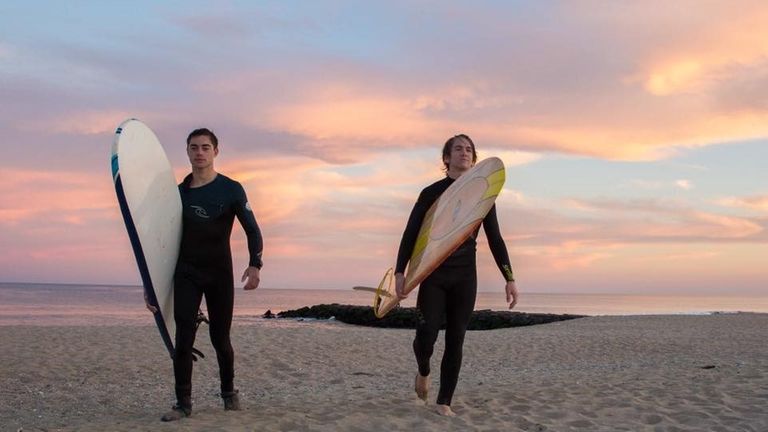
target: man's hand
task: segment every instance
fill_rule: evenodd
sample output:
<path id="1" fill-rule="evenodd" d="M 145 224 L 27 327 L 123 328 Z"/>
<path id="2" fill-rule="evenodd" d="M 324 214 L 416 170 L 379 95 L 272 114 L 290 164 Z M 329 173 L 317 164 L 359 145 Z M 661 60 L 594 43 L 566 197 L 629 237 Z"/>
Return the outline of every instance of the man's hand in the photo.
<path id="1" fill-rule="evenodd" d="M 405 278 L 403 273 L 397 273 L 393 276 L 395 276 L 395 288 L 396 294 L 399 300 L 405 300 L 409 295 L 404 293 Z"/>
<path id="2" fill-rule="evenodd" d="M 158 312 L 158 311 L 157 307 L 154 306 L 149 303 L 149 300 L 147 295 L 145 291 L 144 295 L 145 305 L 148 310 L 153 313 L 153 314 Z"/>
<path id="3" fill-rule="evenodd" d="M 260 280 L 260 272 L 259 268 L 252 266 L 246 267 L 246 269 L 242 277 L 241 282 L 245 282 L 243 290 L 253 290 L 257 288 L 259 284 Z"/>
<path id="4" fill-rule="evenodd" d="M 509 309 L 513 309 L 513 307 L 518 303 L 519 296 L 516 285 L 514 281 L 508 281 L 505 286 L 506 296 L 506 300 L 509 305 Z"/>

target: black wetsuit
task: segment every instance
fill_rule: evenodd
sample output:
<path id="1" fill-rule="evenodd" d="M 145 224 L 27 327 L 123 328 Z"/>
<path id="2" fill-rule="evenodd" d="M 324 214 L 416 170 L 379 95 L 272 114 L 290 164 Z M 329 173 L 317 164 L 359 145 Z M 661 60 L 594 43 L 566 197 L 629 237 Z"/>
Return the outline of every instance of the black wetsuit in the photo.
<path id="1" fill-rule="evenodd" d="M 174 368 L 177 398 L 180 406 L 191 406 L 191 384 L 193 357 L 192 351 L 196 330 L 196 320 L 202 297 L 206 297 L 211 342 L 217 354 L 223 395 L 233 392 L 234 355 L 230 340 L 230 331 L 233 313 L 234 287 L 230 236 L 235 216 L 237 217 L 247 235 L 250 257 L 249 266 L 261 268 L 262 239 L 260 231 L 247 200 L 245 192 L 239 183 L 219 173 L 211 183 L 195 188 L 188 187 L 192 178 L 190 173 L 179 186 L 183 209 L 183 230 L 180 252 L 174 279 L 174 300 L 176 331 L 176 349 L 174 359 Z"/>
<path id="2" fill-rule="evenodd" d="M 430 360 L 435 342 L 442 324 L 446 323 L 445 342 L 445 350 L 441 365 L 440 388 L 437 400 L 438 404 L 450 405 L 457 382 L 461 365 L 463 342 L 469 320 L 474 307 L 477 287 L 476 264 L 476 239 L 479 227 L 464 243 L 421 283 L 417 299 L 417 305 L 420 315 L 413 347 L 420 375 L 427 376 L 430 372 Z M 396 273 L 403 273 L 410 258 L 423 220 L 430 207 L 455 180 L 447 177 L 423 189 L 411 213 L 401 241 L 397 260 Z M 494 204 L 482 223 L 494 258 L 505 279 L 514 281 L 507 250 L 501 235 Z"/>

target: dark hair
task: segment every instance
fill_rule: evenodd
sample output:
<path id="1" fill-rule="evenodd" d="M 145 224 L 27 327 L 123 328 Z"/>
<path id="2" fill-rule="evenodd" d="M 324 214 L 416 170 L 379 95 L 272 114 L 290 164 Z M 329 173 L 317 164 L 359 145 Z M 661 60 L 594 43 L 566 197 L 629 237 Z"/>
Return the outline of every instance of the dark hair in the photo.
<path id="1" fill-rule="evenodd" d="M 464 139 L 470 143 L 472 150 L 472 159 L 473 165 L 477 160 L 477 154 L 474 142 L 467 135 L 463 134 L 458 134 L 448 139 L 445 143 L 442 152 L 442 158 L 444 166 L 444 170 L 447 171 L 449 168 L 449 164 L 444 160 L 447 156 L 450 160 L 450 155 L 452 147 L 457 139 Z"/>
<path id="2" fill-rule="evenodd" d="M 217 149 L 218 145 L 218 140 L 215 134 L 210 130 L 206 128 L 200 128 L 194 130 L 188 135 L 187 142 L 187 146 L 188 146 L 192 138 L 198 136 L 206 136 L 210 138 L 212 144 L 214 149 Z"/>

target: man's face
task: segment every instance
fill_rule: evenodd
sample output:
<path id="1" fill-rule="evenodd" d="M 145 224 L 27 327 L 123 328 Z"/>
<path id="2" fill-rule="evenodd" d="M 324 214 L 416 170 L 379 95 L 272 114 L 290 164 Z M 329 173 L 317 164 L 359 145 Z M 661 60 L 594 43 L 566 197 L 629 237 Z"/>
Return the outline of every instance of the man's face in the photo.
<path id="1" fill-rule="evenodd" d="M 192 167 L 198 169 L 204 169 L 212 166 L 214 159 L 218 153 L 218 149 L 213 146 L 210 137 L 202 135 L 204 136 L 196 136 L 192 137 L 187 147 L 187 153 Z"/>
<path id="2" fill-rule="evenodd" d="M 463 138 L 460 137 L 455 139 L 450 150 L 450 155 L 444 158 L 444 162 L 449 163 L 449 169 L 461 171 L 465 171 L 469 169 L 473 166 L 473 152 L 471 143 Z"/>

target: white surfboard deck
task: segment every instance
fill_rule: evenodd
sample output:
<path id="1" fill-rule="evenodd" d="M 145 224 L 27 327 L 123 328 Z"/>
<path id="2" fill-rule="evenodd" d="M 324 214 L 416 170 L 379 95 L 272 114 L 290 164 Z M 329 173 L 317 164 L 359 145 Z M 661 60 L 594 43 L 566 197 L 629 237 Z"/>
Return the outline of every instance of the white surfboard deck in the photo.
<path id="1" fill-rule="evenodd" d="M 466 240 L 479 226 L 492 207 L 503 186 L 505 179 L 505 168 L 500 158 L 492 157 L 483 160 L 462 175 L 448 187 L 427 212 L 422 223 L 406 273 L 404 290 L 406 294 L 412 291 Z M 379 319 L 384 316 L 400 302 L 394 292 L 394 283 L 384 277 L 374 300 L 374 312 Z"/>
<path id="2" fill-rule="evenodd" d="M 175 177 L 167 157 L 155 134 L 141 121 L 129 118 L 117 128 L 112 147 L 111 165 L 113 179 L 120 208 L 132 246 L 146 295 L 150 303 L 158 309 L 155 318 L 163 342 L 173 358 L 175 329 L 173 302 L 173 278 L 179 251 L 182 229 L 182 204 Z"/>

